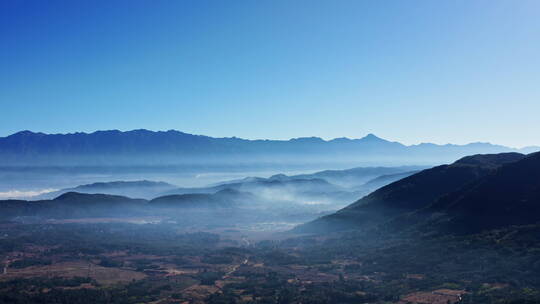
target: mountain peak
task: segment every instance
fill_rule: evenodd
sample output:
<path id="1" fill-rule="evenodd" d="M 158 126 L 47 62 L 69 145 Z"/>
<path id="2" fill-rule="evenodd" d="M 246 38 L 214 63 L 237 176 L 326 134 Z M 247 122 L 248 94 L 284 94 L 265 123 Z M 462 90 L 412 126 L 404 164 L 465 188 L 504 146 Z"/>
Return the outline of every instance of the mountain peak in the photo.
<path id="1" fill-rule="evenodd" d="M 379 137 L 372 133 L 370 133 L 368 134 L 362 138 L 361 139 L 361 140 L 368 141 L 387 141 Z"/>
<path id="2" fill-rule="evenodd" d="M 78 199 L 83 198 L 87 198 L 92 196 L 95 194 L 90 194 L 75 192 L 76 191 L 71 191 L 62 194 L 55 198 L 54 200 L 58 201 L 67 200 Z"/>
<path id="3" fill-rule="evenodd" d="M 13 134 L 7 137 L 26 137 L 38 135 L 44 135 L 43 133 L 35 132 L 28 130 L 24 130 Z"/>
<path id="4" fill-rule="evenodd" d="M 273 180 L 284 181 L 290 179 L 287 175 L 283 174 L 274 174 L 276 175 L 272 175 L 269 179 L 269 180 Z"/>

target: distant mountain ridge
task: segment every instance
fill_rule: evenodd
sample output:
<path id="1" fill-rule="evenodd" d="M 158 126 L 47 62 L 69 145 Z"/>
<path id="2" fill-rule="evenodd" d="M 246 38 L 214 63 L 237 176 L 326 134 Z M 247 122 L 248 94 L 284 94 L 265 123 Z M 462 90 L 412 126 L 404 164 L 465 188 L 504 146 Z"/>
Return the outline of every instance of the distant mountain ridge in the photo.
<path id="1" fill-rule="evenodd" d="M 144 180 L 140 180 L 136 181 L 122 181 L 102 182 L 98 182 L 90 184 L 86 184 L 51 192 L 47 192 L 31 199 L 51 199 L 59 196 L 62 194 L 70 192 L 74 192 L 90 194 L 101 194 L 116 195 L 148 199 L 154 198 L 161 193 L 177 188 L 176 186 L 168 183 Z"/>
<path id="2" fill-rule="evenodd" d="M 397 142 L 388 141 L 371 134 L 359 139 L 338 138 L 327 141 L 317 137 L 296 138 L 288 140 L 250 140 L 238 138 L 215 138 L 207 136 L 189 134 L 173 130 L 156 132 L 140 129 L 124 132 L 116 130 L 100 131 L 89 133 L 50 134 L 22 131 L 0 139 L 0 165 L 19 165 L 108 164 L 135 163 L 139 164 L 172 163 L 189 163 L 195 160 L 227 160 L 246 161 L 275 160 L 277 156 L 282 161 L 299 156 L 303 159 L 332 159 L 341 158 L 361 161 L 380 160 L 396 160 L 411 163 L 415 161 L 434 162 L 456 158 L 467 155 L 482 153 L 519 152 L 521 150 L 487 143 L 473 143 L 465 145 L 447 145 L 425 144 L 407 146 Z M 526 148 L 527 152 L 540 148 Z"/>
<path id="3" fill-rule="evenodd" d="M 238 207 L 242 204 L 248 207 L 250 203 L 255 204 L 257 197 L 249 192 L 242 192 L 231 189 L 224 189 L 214 193 L 203 193 L 181 194 L 171 195 L 159 197 L 150 201 L 149 200 L 149 205 L 159 207 L 180 208 L 229 208 Z"/>
<path id="4" fill-rule="evenodd" d="M 178 188 L 162 193 L 162 195 L 171 196 L 184 200 L 187 197 L 180 197 L 183 195 L 205 194 L 207 196 L 193 196 L 197 199 L 221 192 L 221 194 L 228 193 L 222 191 L 230 191 L 242 193 L 251 193 L 266 201 L 308 202 L 320 204 L 331 205 L 338 204 L 340 207 L 347 203 L 356 199 L 361 196 L 367 193 L 361 189 L 360 190 L 346 189 L 320 178 L 300 178 L 290 177 L 282 174 L 278 174 L 268 178 L 252 177 L 220 183 L 209 187 L 191 188 Z"/>
<path id="5" fill-rule="evenodd" d="M 284 201 L 299 203 L 321 204 L 338 203 L 335 207 L 340 207 L 353 201 L 376 189 L 414 173 L 408 170 L 419 170 L 425 168 L 421 166 L 400 166 L 398 167 L 361 167 L 343 170 L 327 170 L 308 174 L 294 175 L 276 174 L 267 178 L 261 177 L 249 177 L 212 184 L 203 187 L 191 188 L 183 188 L 168 183 L 145 180 L 99 182 L 61 189 L 56 191 L 48 192 L 27 198 L 33 200 L 40 200 L 53 199 L 65 193 L 72 192 L 91 194 L 99 194 L 114 195 L 151 200 L 162 196 L 179 195 L 189 195 L 177 200 L 185 200 L 191 196 L 197 199 L 221 192 L 222 196 L 226 193 L 237 191 L 251 192 L 266 200 L 278 199 Z M 197 196 L 193 194 L 206 194 Z"/>
<path id="6" fill-rule="evenodd" d="M 124 216 L 127 216 L 140 213 L 140 209 L 148 202 L 143 199 L 134 199 L 122 196 L 99 194 L 91 194 L 72 192 L 67 192 L 53 199 L 47 200 L 32 201 L 18 200 L 0 200 L 0 219 L 11 219 L 19 217 L 70 218 L 74 218 L 98 216 L 106 216 L 113 213 Z"/>
<path id="7" fill-rule="evenodd" d="M 382 177 L 383 175 L 387 175 L 388 179 L 393 181 L 397 180 L 389 176 L 389 175 L 414 171 L 418 171 L 421 169 L 426 169 L 426 166 L 399 166 L 397 167 L 359 167 L 342 170 L 326 170 L 317 172 L 310 174 L 302 174 L 291 176 L 291 178 L 321 178 L 340 186 L 347 187 L 360 187 L 376 178 Z"/>

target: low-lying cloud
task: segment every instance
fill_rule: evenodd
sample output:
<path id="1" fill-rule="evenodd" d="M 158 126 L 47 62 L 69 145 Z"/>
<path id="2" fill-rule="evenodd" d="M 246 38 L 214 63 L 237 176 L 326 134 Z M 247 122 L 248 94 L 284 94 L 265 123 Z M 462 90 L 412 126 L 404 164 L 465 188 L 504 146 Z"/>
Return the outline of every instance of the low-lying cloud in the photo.
<path id="1" fill-rule="evenodd" d="M 57 189 L 42 189 L 40 190 L 35 190 L 25 191 L 17 190 L 13 190 L 2 192 L 0 192 L 0 199 L 11 199 L 26 198 L 30 198 L 39 195 L 55 191 L 57 191 Z"/>

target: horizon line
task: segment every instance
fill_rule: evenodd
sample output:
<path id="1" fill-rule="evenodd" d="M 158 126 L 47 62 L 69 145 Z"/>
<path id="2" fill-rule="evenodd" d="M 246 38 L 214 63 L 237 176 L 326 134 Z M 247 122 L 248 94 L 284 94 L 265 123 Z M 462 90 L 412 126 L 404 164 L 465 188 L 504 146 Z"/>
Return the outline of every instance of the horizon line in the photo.
<path id="1" fill-rule="evenodd" d="M 101 132 L 115 132 L 126 133 L 139 131 L 143 131 L 155 133 L 162 133 L 173 132 L 196 136 L 207 137 L 217 139 L 234 139 L 250 141 L 290 141 L 306 139 L 317 139 L 326 142 L 330 142 L 338 140 L 348 140 L 352 141 L 359 140 L 363 140 L 371 138 L 392 143 L 396 143 L 408 147 L 424 145 L 451 146 L 464 146 L 476 144 L 486 144 L 518 150 L 540 147 L 540 145 L 529 145 L 518 147 L 493 143 L 486 141 L 475 141 L 462 144 L 448 143 L 420 142 L 416 144 L 405 144 L 401 142 L 389 140 L 378 136 L 371 132 L 362 137 L 358 138 L 343 137 L 327 138 L 316 136 L 307 136 L 275 139 L 273 138 L 248 138 L 233 136 L 216 137 L 208 135 L 198 134 L 181 131 L 176 129 L 160 130 L 147 129 L 143 128 L 139 128 L 137 129 L 109 129 L 89 131 L 80 131 L 60 133 L 48 133 L 40 131 L 33 131 L 28 129 L 15 132 L 4 136 L 0 136 L 0 139 L 9 137 L 26 132 L 34 134 L 51 135 L 73 135 L 80 134 L 89 135 Z"/>

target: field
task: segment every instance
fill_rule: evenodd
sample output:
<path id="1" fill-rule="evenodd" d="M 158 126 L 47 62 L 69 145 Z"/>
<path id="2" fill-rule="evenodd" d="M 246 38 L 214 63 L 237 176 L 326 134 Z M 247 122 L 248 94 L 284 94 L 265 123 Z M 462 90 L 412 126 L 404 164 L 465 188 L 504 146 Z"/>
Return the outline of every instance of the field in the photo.
<path id="1" fill-rule="evenodd" d="M 91 261 L 74 261 L 72 262 L 61 262 L 43 266 L 32 266 L 19 269 L 8 268 L 4 274 L 0 276 L 0 280 L 9 280 L 17 278 L 24 278 L 43 277 L 47 278 L 56 277 L 70 278 L 77 277 L 88 277 L 100 284 L 105 285 L 109 285 L 117 283 L 124 283 L 142 279 L 148 276 L 143 273 L 125 269 L 107 267 L 103 267 L 94 263 Z"/>
<path id="2" fill-rule="evenodd" d="M 494 297 L 535 299 L 540 295 L 534 287 L 538 282 L 538 277 L 517 265 L 526 265 L 516 260 L 534 258 L 534 250 L 530 253 L 517 251 L 509 256 L 507 244 L 500 252 L 493 250 L 488 235 L 476 240 L 447 240 L 443 243 L 419 241 L 418 245 L 412 246 L 406 241 L 364 239 L 354 235 L 318 237 L 298 236 L 277 232 L 248 231 L 233 227 L 198 232 L 179 225 L 162 223 L 135 224 L 122 222 L 95 220 L 96 221 L 35 224 L 3 223 L 4 234 L 1 238 L 0 255 L 4 270 L 0 275 L 0 303 L 54 302 L 61 303 L 98 303 L 335 303 L 430 303 L 489 303 Z M 439 255 L 441 251 L 448 252 L 446 256 Z M 531 286 L 527 290 L 516 286 Z"/>

